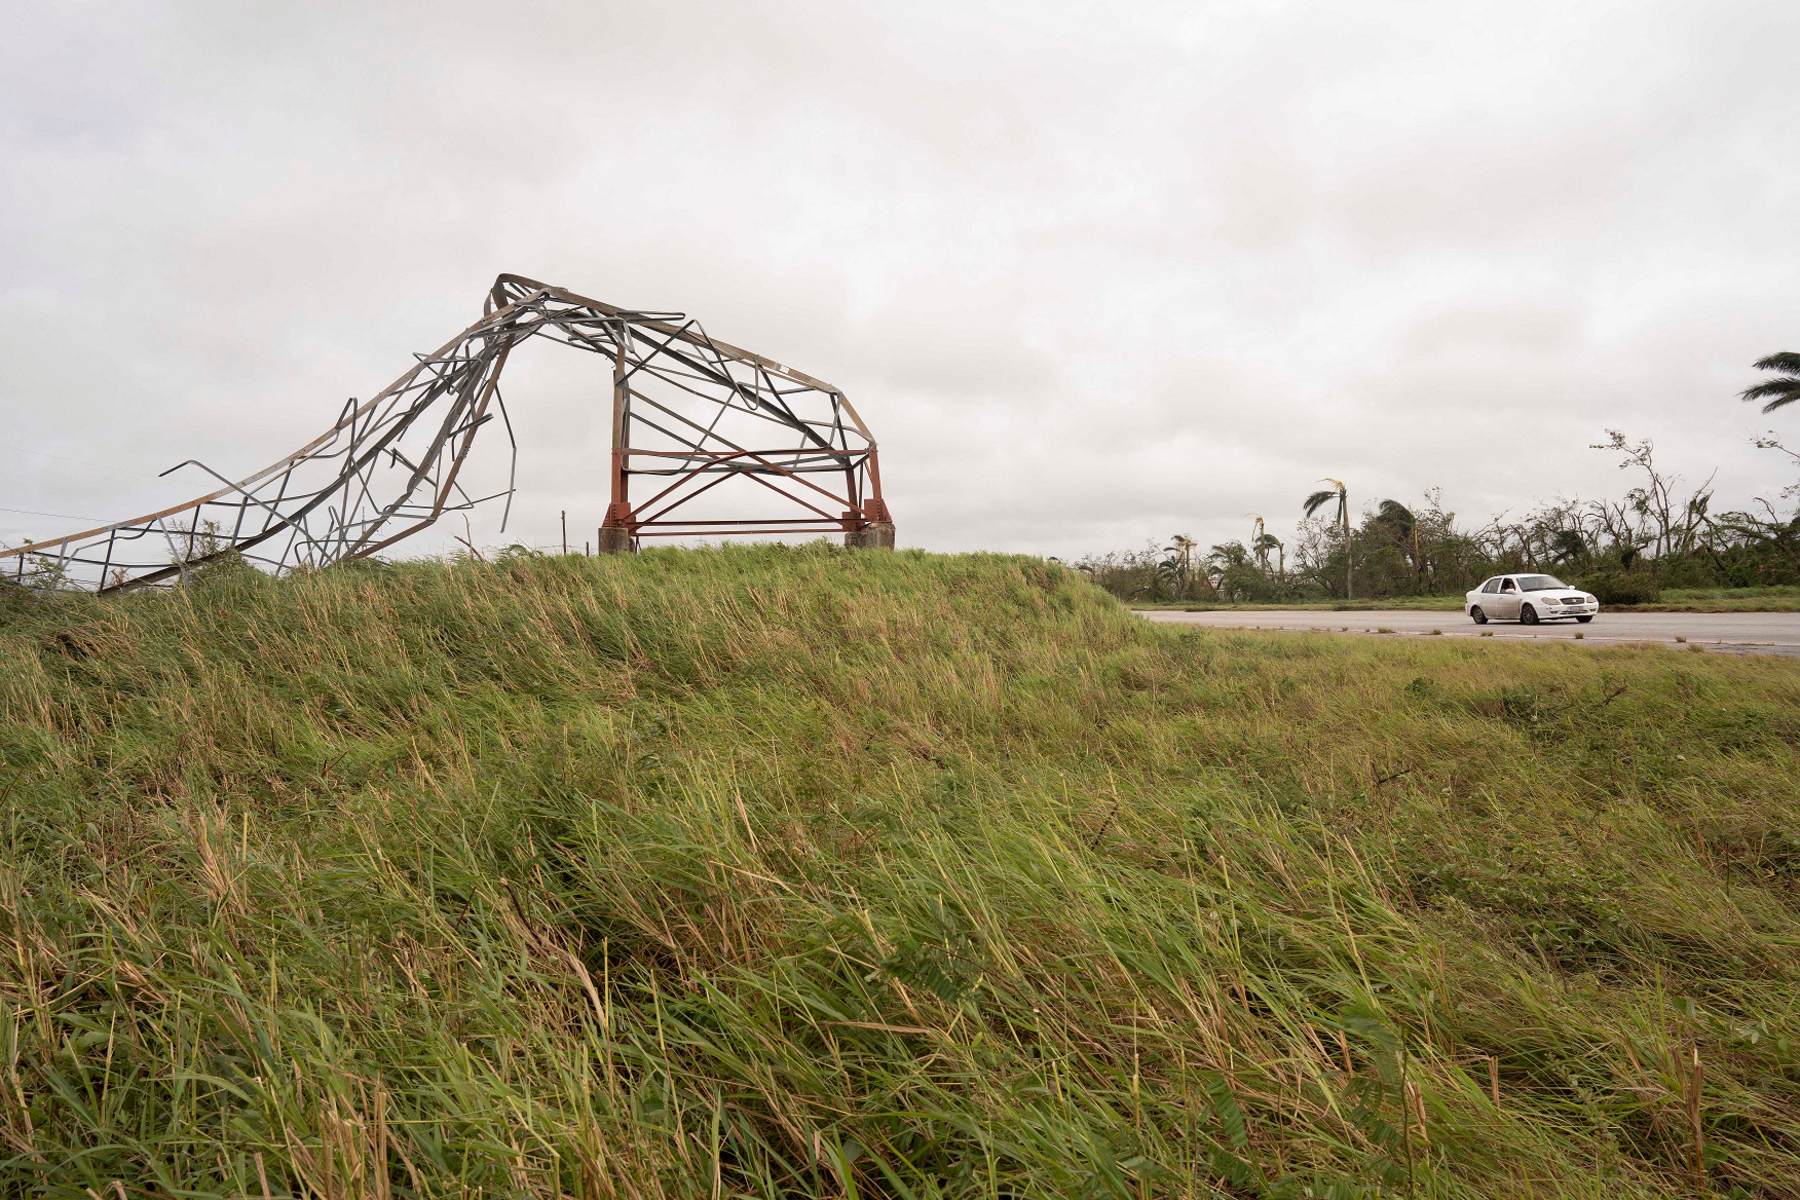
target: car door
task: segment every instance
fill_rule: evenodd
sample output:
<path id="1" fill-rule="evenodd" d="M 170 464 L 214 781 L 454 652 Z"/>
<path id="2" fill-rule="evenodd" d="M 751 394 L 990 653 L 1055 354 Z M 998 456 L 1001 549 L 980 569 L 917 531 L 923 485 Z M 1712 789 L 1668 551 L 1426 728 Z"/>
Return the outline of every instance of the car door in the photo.
<path id="1" fill-rule="evenodd" d="M 1505 620 L 1517 620 L 1521 609 L 1521 596 L 1516 579 L 1512 577 L 1506 577 L 1501 580 L 1499 593 L 1492 597 L 1494 605 L 1491 615 L 1495 618 Z"/>
<path id="2" fill-rule="evenodd" d="M 1492 577 L 1483 583 L 1475 600 L 1476 604 L 1481 608 L 1483 615 L 1491 619 L 1499 615 L 1496 603 L 1501 582 L 1500 577 Z"/>

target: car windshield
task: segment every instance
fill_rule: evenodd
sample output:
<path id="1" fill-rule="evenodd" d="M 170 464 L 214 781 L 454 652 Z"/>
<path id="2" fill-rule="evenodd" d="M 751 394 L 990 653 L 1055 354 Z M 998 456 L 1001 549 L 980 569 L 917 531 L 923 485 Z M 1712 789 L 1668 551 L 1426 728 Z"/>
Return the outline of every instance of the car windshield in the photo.
<path id="1" fill-rule="evenodd" d="M 1518 577 L 1519 585 L 1522 590 L 1527 592 L 1565 589 L 1569 586 L 1554 577 L 1546 575 L 1528 575 Z"/>

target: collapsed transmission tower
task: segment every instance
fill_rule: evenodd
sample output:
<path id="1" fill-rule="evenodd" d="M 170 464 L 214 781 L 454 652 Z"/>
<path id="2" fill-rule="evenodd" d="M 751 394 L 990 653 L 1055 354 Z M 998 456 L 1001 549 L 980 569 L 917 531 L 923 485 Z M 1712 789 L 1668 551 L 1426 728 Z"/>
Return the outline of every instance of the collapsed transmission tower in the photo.
<path id="1" fill-rule="evenodd" d="M 329 430 L 274 464 L 236 482 L 194 459 L 179 465 L 205 471 L 219 486 L 194 500 L 128 520 L 0 552 L 0 578 L 47 577 L 58 585 L 104 592 L 173 582 L 207 562 L 232 554 L 277 573 L 374 555 L 453 512 L 500 500 L 510 515 L 518 450 L 498 383 L 511 351 L 532 337 L 544 338 L 603 357 L 611 373 L 610 499 L 598 537 L 602 552 L 633 550 L 641 537 L 842 532 L 850 546 L 892 547 L 894 526 L 882 498 L 874 437 L 839 390 L 806 374 L 715 339 L 684 314 L 626 310 L 518 276 L 500 275 L 484 304 L 484 316 L 369 400 L 348 402 Z M 513 462 L 505 489 L 472 497 L 458 481 L 477 433 L 498 416 L 512 444 Z M 751 516 L 695 517 L 690 503 L 708 494 Z M 739 509 L 722 484 L 769 506 Z"/>

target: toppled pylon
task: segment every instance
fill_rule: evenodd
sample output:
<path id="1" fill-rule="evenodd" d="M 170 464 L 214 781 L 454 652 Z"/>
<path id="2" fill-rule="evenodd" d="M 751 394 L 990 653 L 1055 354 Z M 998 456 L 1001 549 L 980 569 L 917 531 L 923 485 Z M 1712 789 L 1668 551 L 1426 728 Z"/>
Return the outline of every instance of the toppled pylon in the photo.
<path id="1" fill-rule="evenodd" d="M 59 585 L 103 592 L 170 582 L 208 562 L 232 553 L 276 573 L 373 555 L 452 513 L 497 500 L 509 509 L 516 482 L 516 455 L 504 489 L 472 497 L 458 480 L 477 433 L 497 416 L 513 439 L 499 382 L 510 352 L 527 338 L 540 337 L 604 357 L 611 374 L 610 499 L 598 535 L 602 552 L 633 549 L 642 537 L 841 532 L 850 546 L 892 547 L 894 525 L 882 497 L 875 439 L 839 389 L 803 373 L 712 338 L 685 314 L 626 310 L 518 276 L 500 275 L 488 296 L 483 317 L 366 402 L 349 401 L 330 430 L 274 464 L 237 482 L 194 460 L 182 463 L 210 474 L 221 486 L 187 503 L 105 526 L 0 552 L 0 575 L 48 577 Z"/>

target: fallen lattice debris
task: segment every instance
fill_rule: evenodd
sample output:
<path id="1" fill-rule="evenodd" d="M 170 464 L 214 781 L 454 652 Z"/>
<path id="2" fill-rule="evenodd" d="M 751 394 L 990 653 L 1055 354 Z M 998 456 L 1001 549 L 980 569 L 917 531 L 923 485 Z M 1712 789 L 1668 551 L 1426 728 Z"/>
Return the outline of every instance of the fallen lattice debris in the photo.
<path id="1" fill-rule="evenodd" d="M 146 515 L 0 552 L 0 576 L 52 578 L 57 585 L 101 592 L 171 582 L 207 562 L 232 554 L 277 572 L 374 555 L 451 513 L 502 500 L 509 514 L 517 468 L 509 469 L 505 488 L 474 497 L 459 480 L 477 433 L 497 416 L 513 441 L 499 379 L 513 349 L 535 337 L 603 356 L 611 371 L 610 502 L 597 535 L 603 552 L 632 549 L 641 537 L 842 532 L 849 546 L 892 546 L 894 526 L 882 498 L 875 439 L 839 389 L 789 367 L 714 339 L 685 314 L 626 310 L 518 276 L 500 275 L 486 300 L 482 317 L 369 400 L 348 402 L 327 432 L 263 470 L 235 481 L 195 459 L 181 464 L 210 474 L 220 485 L 201 497 Z M 661 488 L 634 502 L 632 482 L 642 477 Z M 724 517 L 687 506 L 703 494 Z"/>

